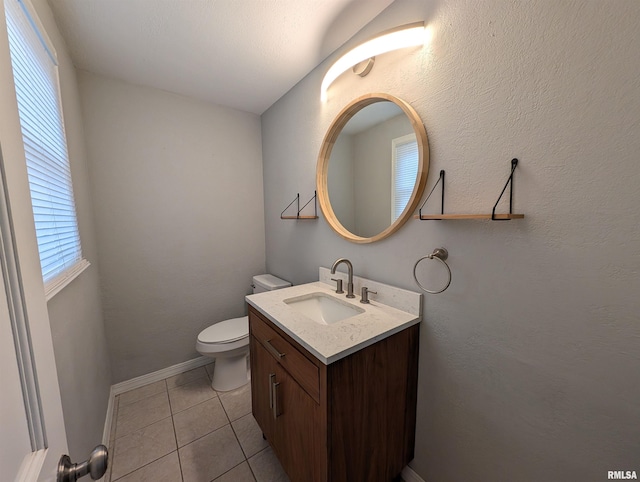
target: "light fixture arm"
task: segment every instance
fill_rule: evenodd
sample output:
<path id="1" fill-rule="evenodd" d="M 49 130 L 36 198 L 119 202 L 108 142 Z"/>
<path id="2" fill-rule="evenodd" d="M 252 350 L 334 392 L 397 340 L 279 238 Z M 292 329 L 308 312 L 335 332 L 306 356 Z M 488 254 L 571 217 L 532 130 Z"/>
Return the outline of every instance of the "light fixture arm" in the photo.
<path id="1" fill-rule="evenodd" d="M 407 47 L 424 45 L 427 41 L 426 28 L 424 22 L 419 22 L 402 26 L 386 32 L 354 48 L 339 58 L 328 70 L 323 79 L 321 86 L 321 99 L 324 103 L 327 97 L 327 89 L 335 80 L 342 73 L 360 62 L 387 52 Z"/>

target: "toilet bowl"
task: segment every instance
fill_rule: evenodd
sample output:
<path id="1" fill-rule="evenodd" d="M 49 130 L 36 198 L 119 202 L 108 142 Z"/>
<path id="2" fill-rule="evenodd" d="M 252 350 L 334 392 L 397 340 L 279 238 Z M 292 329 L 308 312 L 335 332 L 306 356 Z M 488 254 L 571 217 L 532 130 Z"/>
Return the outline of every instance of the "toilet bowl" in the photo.
<path id="1" fill-rule="evenodd" d="M 242 386 L 248 382 L 247 358 L 249 354 L 249 331 L 248 316 L 230 319 L 212 325 L 200 332 L 197 338 L 196 349 L 200 354 L 215 359 L 212 388 L 217 391 L 226 391 L 233 390 Z M 268 274 L 253 276 L 253 294 L 292 286 L 289 282 Z"/>
<path id="2" fill-rule="evenodd" d="M 215 359 L 212 387 L 217 391 L 226 391 L 235 389 L 247 383 L 247 357 L 249 353 L 249 340 L 248 317 L 244 317 L 231 319 L 220 322 L 205 329 L 197 337 L 196 350 L 201 354 Z"/>

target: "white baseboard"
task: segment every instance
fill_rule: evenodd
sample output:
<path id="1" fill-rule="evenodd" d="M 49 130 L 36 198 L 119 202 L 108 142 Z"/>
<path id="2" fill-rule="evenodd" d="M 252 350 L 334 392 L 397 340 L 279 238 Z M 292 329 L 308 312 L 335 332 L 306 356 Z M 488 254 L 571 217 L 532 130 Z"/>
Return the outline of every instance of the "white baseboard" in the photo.
<path id="1" fill-rule="evenodd" d="M 403 470 L 401 474 L 402 477 L 405 482 L 426 482 L 419 475 L 408 466 L 406 466 Z"/>
<path id="2" fill-rule="evenodd" d="M 118 383 L 112 386 L 112 391 L 114 396 L 164 379 L 214 362 L 213 358 L 202 356 L 197 358 L 190 360 L 135 378 Z"/>
<path id="3" fill-rule="evenodd" d="M 108 459 L 108 467 L 104 476 L 98 482 L 108 482 L 110 478 L 113 458 L 114 452 L 113 454 L 114 447 L 110 447 L 110 437 L 112 424 L 113 422 L 115 397 L 113 387 L 111 385 L 108 403 L 103 432 L 102 442 L 101 443 L 108 448 L 109 452 Z"/>
<path id="4" fill-rule="evenodd" d="M 109 447 L 110 437 L 111 428 L 113 419 L 114 411 L 114 405 L 115 397 L 114 393 L 113 386 L 111 386 L 110 390 L 107 410 L 105 418 L 105 423 L 104 427 L 102 440 L 102 444 Z"/>

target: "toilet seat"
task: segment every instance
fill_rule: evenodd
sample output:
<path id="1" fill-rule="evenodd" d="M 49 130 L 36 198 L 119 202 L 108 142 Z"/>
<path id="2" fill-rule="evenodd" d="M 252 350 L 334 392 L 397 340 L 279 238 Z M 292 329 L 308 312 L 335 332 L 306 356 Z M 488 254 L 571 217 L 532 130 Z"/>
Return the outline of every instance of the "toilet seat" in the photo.
<path id="1" fill-rule="evenodd" d="M 197 341 L 201 344 L 223 344 L 232 343 L 249 337 L 249 331 L 248 316 L 245 317 L 230 319 L 215 324 L 203 330 L 198 336 Z"/>

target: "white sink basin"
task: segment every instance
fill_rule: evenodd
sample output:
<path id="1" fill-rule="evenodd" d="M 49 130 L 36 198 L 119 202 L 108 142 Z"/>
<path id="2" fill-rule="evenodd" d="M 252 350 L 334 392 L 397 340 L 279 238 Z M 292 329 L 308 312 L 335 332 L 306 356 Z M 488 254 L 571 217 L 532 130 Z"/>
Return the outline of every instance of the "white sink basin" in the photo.
<path id="1" fill-rule="evenodd" d="M 320 324 L 328 325 L 348 318 L 364 312 L 364 309 L 353 305 L 322 292 L 315 292 L 283 300 L 284 303 L 316 322 Z"/>

